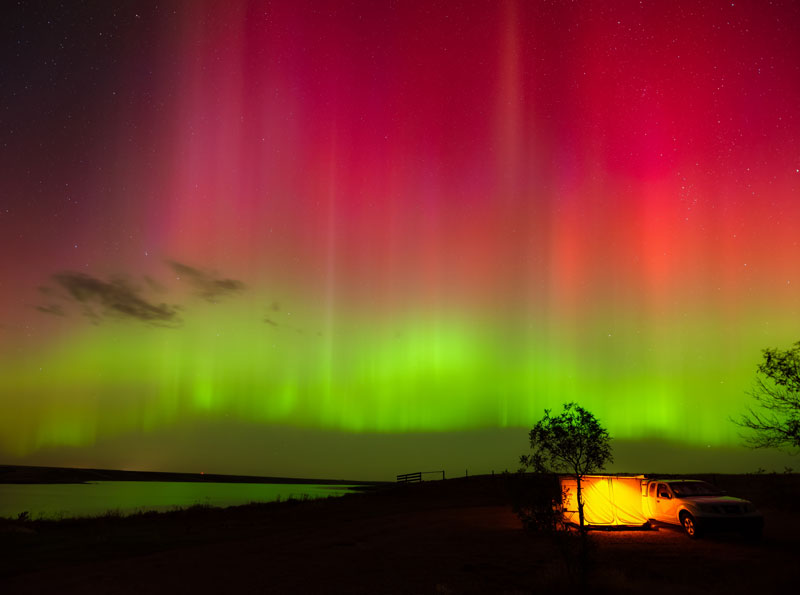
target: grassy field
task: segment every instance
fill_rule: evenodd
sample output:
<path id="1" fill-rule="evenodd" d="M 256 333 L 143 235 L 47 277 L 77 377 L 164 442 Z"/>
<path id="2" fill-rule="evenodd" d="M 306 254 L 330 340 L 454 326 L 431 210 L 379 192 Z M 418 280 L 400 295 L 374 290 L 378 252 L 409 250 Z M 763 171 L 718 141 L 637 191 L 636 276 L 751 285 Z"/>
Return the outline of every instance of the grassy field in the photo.
<path id="1" fill-rule="evenodd" d="M 0 521 L 0 593 L 73 593 L 210 592 L 255 591 L 285 593 L 566 593 L 582 591 L 571 568 L 570 545 L 546 535 L 525 532 L 509 505 L 504 477 L 484 476 L 385 488 L 328 500 L 275 503 L 218 509 L 198 507 L 174 512 L 55 521 Z M 718 475 L 706 477 L 731 494 L 751 499 L 765 513 L 766 525 L 763 542 L 755 544 L 724 534 L 693 542 L 677 531 L 595 531 L 590 534 L 592 554 L 588 583 L 592 593 L 779 593 L 796 584 L 800 545 L 800 516 L 796 509 L 800 486 L 799 475 Z"/>

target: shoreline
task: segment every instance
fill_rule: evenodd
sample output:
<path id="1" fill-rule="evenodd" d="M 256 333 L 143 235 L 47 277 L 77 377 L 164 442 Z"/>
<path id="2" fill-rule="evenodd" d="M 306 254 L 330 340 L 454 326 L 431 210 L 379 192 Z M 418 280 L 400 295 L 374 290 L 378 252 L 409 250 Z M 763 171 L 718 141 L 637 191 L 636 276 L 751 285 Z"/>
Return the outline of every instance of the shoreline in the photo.
<path id="1" fill-rule="evenodd" d="M 289 484 L 344 485 L 361 486 L 391 485 L 393 482 L 338 479 L 326 479 L 278 477 L 195 473 L 148 471 L 135 471 L 87 468 L 47 467 L 14 465 L 0 465 L 0 484 L 56 484 L 77 483 L 82 484 L 100 481 L 177 482 L 208 483 L 244 483 Z"/>

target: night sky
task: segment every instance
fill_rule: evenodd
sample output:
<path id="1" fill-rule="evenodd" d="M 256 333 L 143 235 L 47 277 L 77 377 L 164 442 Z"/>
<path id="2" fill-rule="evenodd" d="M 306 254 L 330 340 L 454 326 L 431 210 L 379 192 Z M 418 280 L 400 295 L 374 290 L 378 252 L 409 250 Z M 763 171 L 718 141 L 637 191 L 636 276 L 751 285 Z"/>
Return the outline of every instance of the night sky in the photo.
<path id="1" fill-rule="evenodd" d="M 743 451 L 734 418 L 746 407 L 763 347 L 787 348 L 800 337 L 800 5 L 788 0 L 386 2 L 378 1 L 5 2 L 0 28 L 0 462 L 327 477 L 390 478 L 398 472 L 445 468 L 452 475 L 515 469 L 529 429 L 548 408 L 574 399 L 596 415 L 614 437 L 619 471 L 781 471 L 788 460 L 767 452 Z"/>

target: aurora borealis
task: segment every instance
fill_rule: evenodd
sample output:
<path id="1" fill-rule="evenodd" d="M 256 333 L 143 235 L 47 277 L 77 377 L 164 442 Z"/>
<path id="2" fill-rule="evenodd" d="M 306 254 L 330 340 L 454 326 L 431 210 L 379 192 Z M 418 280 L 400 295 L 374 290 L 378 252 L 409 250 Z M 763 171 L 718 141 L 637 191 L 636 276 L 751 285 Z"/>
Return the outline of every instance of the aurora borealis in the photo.
<path id="1" fill-rule="evenodd" d="M 417 466 L 511 468 L 521 453 L 496 436 L 517 436 L 520 447 L 544 408 L 575 400 L 594 413 L 618 441 L 732 453 L 741 440 L 730 418 L 742 412 L 763 347 L 786 348 L 800 337 L 800 6 L 791 1 L 434 2 L 240 2 L 31 3 L 4 8 L 0 132 L 0 456 L 6 462 L 273 474 L 390 476 Z M 269 444 L 255 453 L 249 444 L 260 434 Z M 481 444 L 468 436 L 495 436 Z"/>

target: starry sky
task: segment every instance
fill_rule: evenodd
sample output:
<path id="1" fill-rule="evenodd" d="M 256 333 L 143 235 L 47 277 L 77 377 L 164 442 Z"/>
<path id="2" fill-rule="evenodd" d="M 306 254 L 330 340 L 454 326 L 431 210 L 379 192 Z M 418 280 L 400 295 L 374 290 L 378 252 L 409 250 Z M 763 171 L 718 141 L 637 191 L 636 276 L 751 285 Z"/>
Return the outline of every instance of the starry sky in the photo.
<path id="1" fill-rule="evenodd" d="M 595 414 L 615 438 L 616 471 L 781 471 L 788 460 L 772 452 L 746 452 L 732 418 L 744 411 L 763 347 L 787 348 L 800 337 L 800 5 L 790 1 L 427 1 L 6 2 L 0 29 L 0 462 L 273 475 L 386 479 L 425 467 L 457 473 L 515 469 L 530 427 L 549 409 L 574 400 Z"/>

